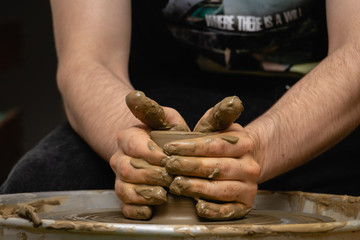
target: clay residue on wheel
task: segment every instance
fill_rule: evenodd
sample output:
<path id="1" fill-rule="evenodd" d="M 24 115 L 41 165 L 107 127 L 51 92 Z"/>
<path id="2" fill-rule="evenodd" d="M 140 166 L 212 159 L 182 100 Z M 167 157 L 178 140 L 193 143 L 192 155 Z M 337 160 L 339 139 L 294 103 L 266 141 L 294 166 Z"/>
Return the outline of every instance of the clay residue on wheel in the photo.
<path id="1" fill-rule="evenodd" d="M 230 126 L 240 115 L 244 109 L 241 101 L 236 95 L 231 97 L 227 97 L 220 102 L 215 105 L 210 111 L 209 115 L 206 117 L 201 119 L 193 131 L 200 132 L 204 132 L 204 133 L 224 130 Z"/>
<path id="2" fill-rule="evenodd" d="M 61 204 L 61 202 L 66 198 L 64 197 L 60 197 L 58 198 L 40 199 L 36 201 L 27 203 L 25 203 L 10 205 L 5 204 L 0 206 L 0 217 L 7 219 L 7 218 L 14 217 L 18 217 L 26 219 L 32 222 L 35 228 L 41 225 L 42 223 L 39 213 Z"/>
<path id="3" fill-rule="evenodd" d="M 58 220 L 46 226 L 45 225 L 45 229 L 52 230 L 69 230 L 90 231 L 102 231 L 106 232 L 110 231 L 110 232 L 118 230 L 118 228 L 113 227 L 103 223 L 96 223 L 82 222 L 70 221 Z"/>

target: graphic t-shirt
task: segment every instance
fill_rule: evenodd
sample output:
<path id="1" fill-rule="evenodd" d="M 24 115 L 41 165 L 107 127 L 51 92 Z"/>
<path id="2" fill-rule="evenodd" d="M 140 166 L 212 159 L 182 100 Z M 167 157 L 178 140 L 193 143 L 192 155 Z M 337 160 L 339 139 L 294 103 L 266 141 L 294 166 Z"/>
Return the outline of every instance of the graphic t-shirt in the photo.
<path id="1" fill-rule="evenodd" d="M 170 32 L 178 41 L 195 48 L 198 53 L 197 63 L 203 69 L 211 71 L 241 73 L 254 73 L 259 74 L 263 73 L 276 72 L 299 73 L 304 74 L 311 70 L 325 55 L 327 43 L 324 21 L 325 17 L 320 4 L 323 8 L 324 1 L 300 0 L 169 0 L 163 11 L 164 16 L 167 21 Z"/>

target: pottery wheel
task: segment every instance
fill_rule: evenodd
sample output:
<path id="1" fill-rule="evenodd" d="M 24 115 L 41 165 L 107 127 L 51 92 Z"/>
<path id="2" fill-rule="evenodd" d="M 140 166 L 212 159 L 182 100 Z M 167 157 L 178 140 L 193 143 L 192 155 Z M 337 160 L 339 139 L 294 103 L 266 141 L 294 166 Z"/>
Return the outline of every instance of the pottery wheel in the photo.
<path id="1" fill-rule="evenodd" d="M 254 209 L 247 215 L 243 218 L 238 220 L 224 221 L 211 221 L 198 217 L 195 212 L 195 201 L 191 198 L 175 196 L 169 194 L 168 198 L 168 202 L 155 208 L 152 219 L 145 221 L 132 220 L 124 217 L 119 209 L 107 209 L 73 212 L 63 212 L 48 214 L 41 214 L 41 217 L 49 219 L 60 219 L 74 221 L 96 222 L 111 223 L 153 224 L 158 224 L 165 225 L 169 224 L 174 225 L 179 224 L 202 225 L 216 225 L 239 224 L 268 225 L 298 224 L 309 223 L 313 223 L 334 222 L 332 218 L 320 215 L 314 214 L 299 213 L 275 210 Z"/>

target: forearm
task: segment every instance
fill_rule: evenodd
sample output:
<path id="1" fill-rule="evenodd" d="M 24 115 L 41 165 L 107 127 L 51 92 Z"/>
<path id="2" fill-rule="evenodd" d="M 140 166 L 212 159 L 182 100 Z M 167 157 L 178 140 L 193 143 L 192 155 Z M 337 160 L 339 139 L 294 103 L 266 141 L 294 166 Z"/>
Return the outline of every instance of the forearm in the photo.
<path id="1" fill-rule="evenodd" d="M 264 114 L 246 127 L 256 141 L 256 158 L 261 168 L 261 174 L 259 182 L 263 182 L 274 177 L 299 166 L 327 150 L 341 140 L 359 125 L 360 119 L 360 69 L 357 63 L 360 61 L 359 43 L 348 43 L 332 53 L 318 65 L 315 69 L 296 84 L 270 109 Z"/>
<path id="2" fill-rule="evenodd" d="M 128 78 L 128 61 L 130 49 L 131 21 L 131 0 L 123 0 L 101 1 L 95 0 L 51 0 L 55 40 L 59 64 L 57 78 L 59 88 L 62 95 L 67 116 L 74 130 L 99 154 L 106 160 L 116 151 L 116 135 L 119 130 L 130 126 L 139 123 L 130 113 L 125 104 L 125 96 L 132 88 Z"/>
<path id="3" fill-rule="evenodd" d="M 101 156 L 108 161 L 110 157 L 116 150 L 116 134 L 122 129 L 140 123 L 129 111 L 125 103 L 125 97 L 129 91 L 133 89 L 126 79 L 126 75 L 122 76 L 116 75 L 106 66 L 96 61 L 74 59 L 74 62 L 68 61 L 59 64 L 58 75 L 58 82 L 59 88 L 62 94 L 65 110 L 70 123 L 76 132 Z"/>

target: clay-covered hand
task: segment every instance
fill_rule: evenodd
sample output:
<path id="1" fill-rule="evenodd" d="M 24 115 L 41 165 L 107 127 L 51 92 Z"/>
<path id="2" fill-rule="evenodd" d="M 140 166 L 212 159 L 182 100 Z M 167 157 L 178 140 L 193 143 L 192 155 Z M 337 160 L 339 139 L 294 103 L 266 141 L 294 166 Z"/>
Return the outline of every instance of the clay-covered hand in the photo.
<path id="1" fill-rule="evenodd" d="M 166 169 L 170 174 L 179 175 L 174 180 L 170 186 L 170 191 L 175 194 L 193 197 L 198 200 L 196 207 L 198 215 L 207 219 L 226 220 L 241 218 L 249 212 L 257 192 L 257 182 L 260 172 L 260 168 L 254 157 L 254 143 L 252 139 L 243 128 L 239 124 L 233 123 L 240 114 L 243 109 L 240 99 L 235 96 L 226 98 L 211 109 L 204 115 L 195 128 L 195 131 L 208 132 L 207 136 L 194 139 L 175 141 L 169 143 L 164 146 L 164 151 L 171 156 L 167 161 Z"/>
<path id="2" fill-rule="evenodd" d="M 173 109 L 161 106 L 152 100 L 148 98 L 142 92 L 134 91 L 127 96 L 126 101 L 129 108 L 134 114 L 138 118 L 145 124 L 136 126 L 120 131 L 118 135 L 118 149 L 114 155 L 110 158 L 110 164 L 116 176 L 115 189 L 116 194 L 122 200 L 121 209 L 125 217 L 133 219 L 144 220 L 149 219 L 152 214 L 151 205 L 158 205 L 164 203 L 167 199 L 165 187 L 168 187 L 174 178 L 164 169 L 165 159 L 169 157 L 150 138 L 148 132 L 152 130 L 167 129 L 190 131 L 185 122 L 178 112 Z"/>

